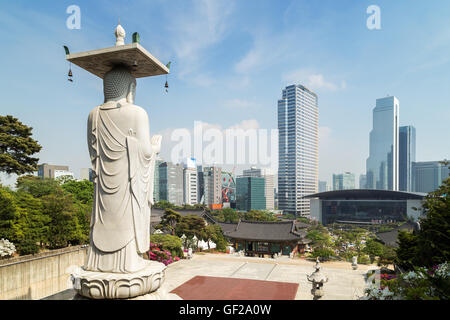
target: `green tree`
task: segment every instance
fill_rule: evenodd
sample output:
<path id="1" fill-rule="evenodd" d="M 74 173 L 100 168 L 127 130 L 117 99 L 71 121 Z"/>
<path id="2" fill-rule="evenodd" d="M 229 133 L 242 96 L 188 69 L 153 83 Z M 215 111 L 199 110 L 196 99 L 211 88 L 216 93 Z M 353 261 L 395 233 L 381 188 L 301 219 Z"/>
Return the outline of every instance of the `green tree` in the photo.
<path id="1" fill-rule="evenodd" d="M 13 193 L 12 191 L 4 187 L 0 187 L 0 239 L 5 238 L 12 241 L 14 236 L 12 226 L 13 228 L 14 223 L 17 213 L 17 206 L 15 205 Z"/>
<path id="2" fill-rule="evenodd" d="M 226 250 L 226 244 L 227 244 L 223 235 L 223 232 L 220 226 L 216 224 L 210 224 L 212 225 L 207 225 L 205 229 L 206 241 L 208 241 L 208 249 L 210 249 L 209 241 L 213 241 L 216 245 L 216 250 L 217 250 L 221 251 Z"/>
<path id="3" fill-rule="evenodd" d="M 14 173 L 18 175 L 35 171 L 37 170 L 37 166 L 39 159 L 31 156 L 40 151 L 42 147 L 32 137 L 32 128 L 25 125 L 11 115 L 3 116 L 0 115 L 0 170 L 9 174 Z"/>
<path id="4" fill-rule="evenodd" d="M 253 221 L 278 221 L 278 219 L 271 213 L 266 211 L 260 210 L 251 210 L 249 211 L 244 213 L 244 220 Z"/>
<path id="5" fill-rule="evenodd" d="M 46 195 L 54 194 L 62 190 L 60 184 L 56 180 L 48 178 L 43 179 L 39 177 L 30 175 L 18 177 L 16 183 L 17 191 L 21 192 L 25 192 L 30 194 L 36 198 L 40 198 Z"/>
<path id="6" fill-rule="evenodd" d="M 41 199 L 43 203 L 43 212 L 51 218 L 51 221 L 49 225 L 49 244 L 50 248 L 59 248 L 68 246 L 68 244 L 79 244 L 85 242 L 87 240 L 80 226 L 74 209 L 72 196 L 61 192 L 44 196 Z"/>
<path id="7" fill-rule="evenodd" d="M 428 194 L 425 198 L 422 207 L 424 213 L 424 217 L 420 219 L 420 230 L 414 234 L 408 234 L 404 232 L 400 232 L 398 237 L 399 243 L 396 262 L 405 268 L 410 269 L 414 266 L 421 267 L 431 267 L 446 262 L 450 260 L 450 178 L 446 178 L 437 190 Z"/>
<path id="8" fill-rule="evenodd" d="M 195 215 L 187 215 L 182 217 L 180 221 L 176 226 L 176 235 L 180 237 L 185 234 L 187 238 L 191 238 L 195 236 L 199 239 L 204 239 L 205 237 L 206 225 L 204 219 Z"/>
<path id="9" fill-rule="evenodd" d="M 369 255 L 370 261 L 372 264 L 375 260 L 375 257 L 380 257 L 383 255 L 384 251 L 384 245 L 378 241 L 374 239 L 371 239 L 367 240 L 365 248 L 362 251 L 368 255 Z"/>
<path id="10" fill-rule="evenodd" d="M 166 208 L 163 216 L 162 216 L 160 224 L 157 225 L 156 228 L 164 230 L 169 231 L 171 235 L 175 235 L 175 229 L 176 225 L 181 219 L 181 215 L 177 212 L 169 208 Z"/>

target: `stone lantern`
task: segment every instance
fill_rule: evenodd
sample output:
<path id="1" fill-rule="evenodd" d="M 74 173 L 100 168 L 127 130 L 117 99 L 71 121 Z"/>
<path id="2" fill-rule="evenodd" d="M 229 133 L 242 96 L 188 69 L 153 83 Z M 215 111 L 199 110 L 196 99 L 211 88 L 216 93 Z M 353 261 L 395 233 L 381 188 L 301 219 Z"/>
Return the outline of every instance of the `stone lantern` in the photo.
<path id="1" fill-rule="evenodd" d="M 353 256 L 352 259 L 352 268 L 353 270 L 357 270 L 358 266 L 357 261 L 358 257 L 357 256 Z"/>
<path id="2" fill-rule="evenodd" d="M 184 234 L 179 238 L 181 238 L 183 245 L 183 249 L 186 245 L 186 240 L 187 238 L 185 234 Z"/>
<path id="3" fill-rule="evenodd" d="M 321 266 L 320 268 L 319 258 L 317 258 L 315 266 L 315 270 L 311 275 L 307 276 L 308 282 L 309 280 L 312 284 L 312 288 L 311 293 L 313 295 L 313 299 L 316 300 L 320 299 L 324 294 L 324 292 L 323 287 L 324 283 L 328 282 L 328 277 L 326 277 L 320 270 Z"/>

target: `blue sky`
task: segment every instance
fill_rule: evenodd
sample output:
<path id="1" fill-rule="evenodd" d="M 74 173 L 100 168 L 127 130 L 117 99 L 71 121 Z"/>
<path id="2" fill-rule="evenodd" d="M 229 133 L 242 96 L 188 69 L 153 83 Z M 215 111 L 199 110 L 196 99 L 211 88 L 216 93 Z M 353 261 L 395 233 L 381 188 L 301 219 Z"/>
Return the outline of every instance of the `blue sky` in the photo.
<path id="1" fill-rule="evenodd" d="M 138 79 L 136 103 L 149 112 L 151 133 L 161 133 L 165 137 L 174 128 L 193 128 L 194 121 L 203 121 L 223 129 L 235 126 L 276 129 L 276 107 L 283 87 L 293 83 L 306 85 L 319 95 L 319 179 L 331 182 L 331 174 L 350 170 L 358 176 L 364 172 L 375 99 L 389 95 L 396 95 L 400 101 L 400 125 L 415 125 L 417 132 L 417 161 L 439 160 L 450 157 L 450 93 L 449 86 L 450 64 L 450 1 L 323 0 L 319 1 L 204 0 L 194 1 L 155 0 L 151 1 L 10 1 L 2 3 L 0 14 L 0 38 L 3 43 L 0 52 L 2 98 L 0 104 L 0 114 L 12 114 L 33 128 L 34 137 L 44 146 L 39 155 L 42 163 L 67 164 L 77 177 L 81 168 L 90 166 L 86 141 L 86 119 L 90 110 L 102 102 L 102 81 L 79 67 L 73 67 L 75 83 L 67 82 L 68 65 L 61 45 L 67 44 L 73 53 L 115 45 L 113 32 L 119 16 L 129 43 L 134 30 L 140 33 L 142 45 L 164 63 L 172 61 L 168 95 L 163 89 L 165 77 Z M 66 29 L 66 8 L 74 3 L 81 8 L 81 30 Z M 381 30 L 370 30 L 366 27 L 367 7 L 374 4 L 381 8 Z M 165 149 L 163 140 L 163 156 L 169 153 Z"/>

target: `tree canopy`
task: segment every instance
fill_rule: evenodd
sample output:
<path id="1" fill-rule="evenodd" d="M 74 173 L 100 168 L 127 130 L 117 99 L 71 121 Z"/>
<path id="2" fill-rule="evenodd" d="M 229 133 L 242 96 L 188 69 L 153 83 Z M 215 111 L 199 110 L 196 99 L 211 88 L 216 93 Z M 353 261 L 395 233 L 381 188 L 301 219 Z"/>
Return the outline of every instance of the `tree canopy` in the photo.
<path id="1" fill-rule="evenodd" d="M 397 258 L 396 262 L 403 268 L 410 269 L 415 266 L 420 267 L 431 267 L 449 261 L 450 257 L 450 178 L 446 178 L 437 190 L 428 194 L 425 198 L 422 207 L 425 216 L 419 220 L 420 230 L 414 233 L 409 233 L 405 231 L 400 231 L 398 237 L 399 246 L 397 250 Z"/>
<path id="2" fill-rule="evenodd" d="M 16 118 L 10 115 L 4 116 L 0 116 L 0 170 L 9 174 L 14 173 L 19 175 L 32 172 L 37 170 L 38 158 L 31 156 L 40 151 L 42 147 L 32 137 L 32 128 L 25 125 Z"/>

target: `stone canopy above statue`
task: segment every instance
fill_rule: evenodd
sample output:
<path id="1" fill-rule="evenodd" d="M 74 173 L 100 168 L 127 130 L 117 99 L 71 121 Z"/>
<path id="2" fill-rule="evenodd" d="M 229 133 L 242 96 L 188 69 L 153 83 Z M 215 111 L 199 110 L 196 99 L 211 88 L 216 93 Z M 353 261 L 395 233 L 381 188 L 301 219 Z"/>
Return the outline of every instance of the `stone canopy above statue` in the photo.
<path id="1" fill-rule="evenodd" d="M 152 55 L 137 42 L 126 44 L 123 42 L 125 35 L 123 28 L 119 24 L 118 26 L 123 33 L 118 33 L 116 28 L 116 45 L 112 47 L 70 54 L 65 55 L 67 60 L 86 70 L 103 79 L 105 74 L 109 71 L 116 65 L 123 65 L 129 67 L 131 73 L 135 78 L 139 78 L 167 74 L 170 72 L 168 68 Z"/>

